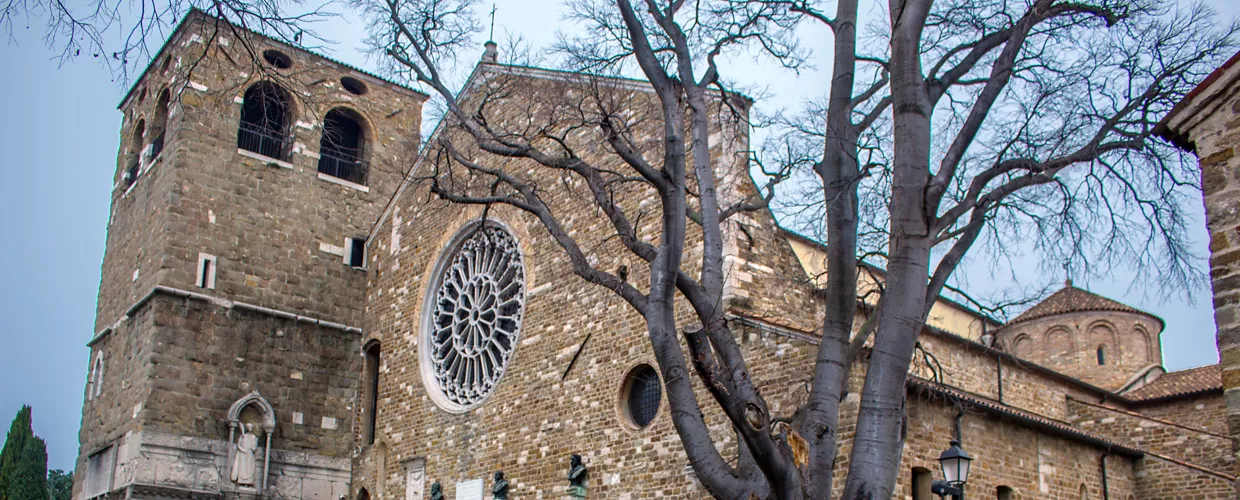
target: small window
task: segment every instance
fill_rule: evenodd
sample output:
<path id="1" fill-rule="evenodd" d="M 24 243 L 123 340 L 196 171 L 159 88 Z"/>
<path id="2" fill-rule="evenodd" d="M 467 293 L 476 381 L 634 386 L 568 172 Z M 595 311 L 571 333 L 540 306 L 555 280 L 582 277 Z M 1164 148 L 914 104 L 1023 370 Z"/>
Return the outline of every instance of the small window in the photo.
<path id="1" fill-rule="evenodd" d="M 216 283 L 216 278 L 217 260 L 216 256 L 204 253 L 200 253 L 197 269 L 196 286 L 208 289 L 215 289 Z"/>
<path id="2" fill-rule="evenodd" d="M 1099 346 L 1096 351 L 1097 364 L 1101 366 L 1106 364 L 1105 359 L 1105 346 Z"/>
<path id="3" fill-rule="evenodd" d="M 915 466 L 912 470 L 912 500 L 932 500 L 932 490 L 933 474 L 929 469 Z"/>
<path id="4" fill-rule="evenodd" d="M 324 118 L 318 172 L 329 176 L 364 185 L 366 181 L 367 167 L 363 160 L 364 137 L 361 117 L 356 112 L 343 108 L 337 108 L 329 111 Z"/>
<path id="5" fill-rule="evenodd" d="M 288 55 L 278 50 L 272 49 L 268 49 L 263 52 L 263 57 L 266 62 L 279 69 L 289 69 L 292 65 L 292 60 Z"/>
<path id="6" fill-rule="evenodd" d="M 171 56 L 166 56 L 163 61 L 161 68 L 161 73 L 166 74 L 170 67 L 171 60 Z"/>
<path id="7" fill-rule="evenodd" d="M 140 91 L 139 95 L 138 96 L 138 103 L 142 103 L 147 95 L 147 90 L 144 86 Z"/>
<path id="8" fill-rule="evenodd" d="M 346 238 L 346 245 L 345 262 L 349 265 L 356 268 L 363 268 L 365 265 L 365 250 L 366 238 Z"/>
<path id="9" fill-rule="evenodd" d="M 661 402 L 662 392 L 661 382 L 655 369 L 646 363 L 633 368 L 626 377 L 622 390 L 622 396 L 623 412 L 626 419 L 630 424 L 638 428 L 644 428 L 651 424 L 657 414 Z"/>
<path id="10" fill-rule="evenodd" d="M 368 89 L 366 85 L 358 79 L 346 76 L 340 79 L 340 83 L 345 90 L 356 95 L 363 95 L 367 93 Z"/>
<path id="11" fill-rule="evenodd" d="M 997 500 L 1014 500 L 1014 490 L 1007 486 L 999 486 L 997 489 Z"/>
<path id="12" fill-rule="evenodd" d="M 88 400 L 95 398 L 101 395 L 103 386 L 104 376 L 104 363 L 103 354 L 99 353 L 96 357 L 91 370 L 90 379 L 88 386 Z"/>
<path id="13" fill-rule="evenodd" d="M 256 153 L 270 158 L 286 160 L 289 142 L 290 96 L 284 89 L 270 82 L 259 82 L 247 89 L 244 95 L 238 134 L 238 148 Z"/>

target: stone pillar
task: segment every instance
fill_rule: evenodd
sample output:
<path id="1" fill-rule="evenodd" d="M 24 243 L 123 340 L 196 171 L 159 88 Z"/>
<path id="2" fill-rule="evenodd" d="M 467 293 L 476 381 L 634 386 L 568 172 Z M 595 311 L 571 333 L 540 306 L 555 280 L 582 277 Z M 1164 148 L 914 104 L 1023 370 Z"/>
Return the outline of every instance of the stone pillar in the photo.
<path id="1" fill-rule="evenodd" d="M 1158 126 L 1157 134 L 1184 149 L 1196 153 L 1200 162 L 1207 226 L 1210 236 L 1210 275 L 1213 288 L 1217 338 L 1233 453 L 1240 455 L 1240 337 L 1240 52 L 1212 74 L 1178 104 Z M 1240 461 L 1237 461 L 1236 473 L 1240 474 Z"/>

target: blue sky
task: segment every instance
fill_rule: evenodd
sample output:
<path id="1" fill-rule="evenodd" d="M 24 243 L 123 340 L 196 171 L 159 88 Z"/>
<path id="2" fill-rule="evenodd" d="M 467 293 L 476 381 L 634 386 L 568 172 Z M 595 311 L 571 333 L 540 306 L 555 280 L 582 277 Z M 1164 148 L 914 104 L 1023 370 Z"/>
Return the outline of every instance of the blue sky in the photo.
<path id="1" fill-rule="evenodd" d="M 41 25 L 34 21 L 29 28 L 17 23 L 9 43 L 0 43 L 0 67 L 10 76 L 0 79 L 0 109 L 8 110 L 0 140 L 6 178 L 0 185 L 0 297 L 0 424 L 4 428 L 22 404 L 33 405 L 35 432 L 48 441 L 49 468 L 71 469 L 75 458 L 88 355 L 85 343 L 92 334 L 121 116 L 115 107 L 126 90 L 89 57 L 61 65 L 41 42 Z M 1208 289 L 1200 291 L 1190 303 L 1177 294 L 1165 299 L 1161 290 L 1130 289 L 1128 278 L 1117 278 L 1076 284 L 1159 315 L 1168 323 L 1162 337 L 1166 367 L 1173 370 L 1217 362 L 1213 316 Z M 508 31 L 524 36 L 536 47 L 546 47 L 554 38 L 550 25 L 571 30 L 552 13 L 561 11 L 556 0 L 500 0 L 496 34 Z M 789 106 L 825 90 L 824 67 L 796 75 L 776 69 L 748 71 L 753 62 L 738 61 L 733 74 L 759 75 L 754 83 L 768 87 L 775 96 L 767 105 Z M 360 23 L 346 16 L 321 27 L 322 35 L 338 42 L 330 48 L 333 56 L 361 67 L 375 67 L 358 49 L 362 33 Z M 1204 256 L 1206 240 L 1201 206 L 1195 205 L 1198 251 Z M 1236 0 L 1209 0 L 1227 18 L 1240 13 Z M 979 265 L 967 270 L 972 283 L 993 281 L 988 267 Z M 830 53 L 826 33 L 810 29 L 804 33 L 811 41 L 823 40 L 819 54 Z M 1027 279 L 1044 285 L 1044 277 L 1029 275 Z M 478 54 L 461 56 L 468 65 Z"/>

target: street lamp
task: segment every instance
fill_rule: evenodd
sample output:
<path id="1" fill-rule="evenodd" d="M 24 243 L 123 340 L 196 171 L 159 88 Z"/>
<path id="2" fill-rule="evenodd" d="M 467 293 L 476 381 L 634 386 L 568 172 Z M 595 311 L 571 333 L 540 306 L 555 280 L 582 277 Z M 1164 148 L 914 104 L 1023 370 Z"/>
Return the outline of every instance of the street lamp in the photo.
<path id="1" fill-rule="evenodd" d="M 950 495 L 959 500 L 963 500 L 963 488 L 967 481 L 972 458 L 960 446 L 959 440 L 951 440 L 949 448 L 941 453 L 939 460 L 942 469 L 944 480 L 937 480 L 932 483 L 932 492 L 942 497 Z"/>

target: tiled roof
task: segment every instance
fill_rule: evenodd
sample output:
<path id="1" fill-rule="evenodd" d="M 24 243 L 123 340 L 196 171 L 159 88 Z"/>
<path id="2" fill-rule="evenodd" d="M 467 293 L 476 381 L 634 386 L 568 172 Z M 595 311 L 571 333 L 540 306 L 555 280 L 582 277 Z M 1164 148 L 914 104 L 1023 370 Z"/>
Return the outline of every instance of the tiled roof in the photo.
<path id="1" fill-rule="evenodd" d="M 1015 318 L 1008 324 L 1013 324 L 1054 315 L 1077 312 L 1096 311 L 1111 311 L 1126 312 L 1146 315 L 1163 322 L 1156 316 L 1111 299 L 1093 293 L 1076 287 L 1069 282 L 1065 287 Z"/>
<path id="2" fill-rule="evenodd" d="M 1104 448 L 1133 458 L 1142 456 L 1145 451 L 1116 442 L 1104 437 L 1081 430 L 1068 423 L 1001 403 L 995 400 L 922 378 L 910 375 L 907 383 L 911 390 L 939 396 L 958 403 L 967 405 L 983 412 L 1014 420 L 1024 425 L 1040 429 L 1076 441 Z"/>
<path id="3" fill-rule="evenodd" d="M 1194 394 L 1214 390 L 1222 390 L 1221 369 L 1219 364 L 1165 373 L 1150 383 L 1122 395 L 1136 401 L 1147 401 Z"/>

